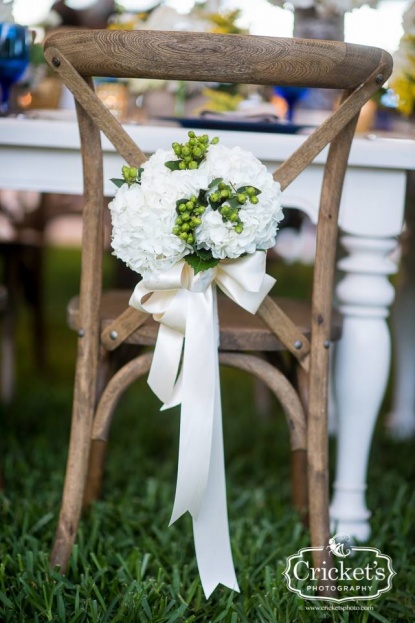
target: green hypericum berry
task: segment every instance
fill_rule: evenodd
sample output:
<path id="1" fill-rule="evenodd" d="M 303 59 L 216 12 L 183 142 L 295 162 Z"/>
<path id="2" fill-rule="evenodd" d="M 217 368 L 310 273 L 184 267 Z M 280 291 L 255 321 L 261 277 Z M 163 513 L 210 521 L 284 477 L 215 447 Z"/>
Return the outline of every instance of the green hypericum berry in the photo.
<path id="1" fill-rule="evenodd" d="M 219 190 L 222 190 L 226 188 L 228 186 L 223 182 L 219 182 L 218 186 Z"/>
<path id="2" fill-rule="evenodd" d="M 173 229 L 173 234 L 178 235 L 179 235 L 181 231 L 180 227 L 176 226 Z"/>
<path id="3" fill-rule="evenodd" d="M 188 211 L 192 210 L 194 207 L 194 202 L 192 200 L 188 200 L 185 205 L 185 209 Z"/>
<path id="4" fill-rule="evenodd" d="M 193 235 L 191 234 L 190 233 L 187 237 L 187 242 L 190 246 L 191 245 L 193 244 L 195 240 Z"/>
<path id="5" fill-rule="evenodd" d="M 184 232 L 188 232 L 190 229 L 190 224 L 188 223 L 184 223 L 181 227 L 181 231 Z"/>
<path id="6" fill-rule="evenodd" d="M 210 200 L 215 203 L 219 201 L 220 199 L 220 194 L 217 192 L 215 192 L 210 195 Z"/>
<path id="7" fill-rule="evenodd" d="M 225 188 L 224 190 L 221 190 L 220 195 L 222 198 L 228 198 L 230 193 L 228 192 L 230 191 Z"/>
<path id="8" fill-rule="evenodd" d="M 237 199 L 239 203 L 244 204 L 246 202 L 247 198 L 246 194 L 240 193 L 237 195 Z"/>
<path id="9" fill-rule="evenodd" d="M 193 228 L 194 228 L 201 224 L 201 219 L 196 217 L 193 217 L 190 223 Z"/>
<path id="10" fill-rule="evenodd" d="M 229 216 L 229 220 L 232 222 L 236 222 L 237 221 L 239 217 L 237 212 L 232 212 Z"/>
<path id="11" fill-rule="evenodd" d="M 211 140 L 211 144 L 218 144 L 219 142 L 219 137 L 215 137 Z"/>
<path id="12" fill-rule="evenodd" d="M 231 215 L 231 209 L 229 205 L 224 205 L 220 210 L 220 214 L 223 216 L 228 216 L 230 213 Z"/>
<path id="13" fill-rule="evenodd" d="M 188 212 L 185 212 L 182 216 L 182 218 L 181 216 L 183 222 L 186 222 L 190 220 L 190 216 Z"/>
<path id="14" fill-rule="evenodd" d="M 122 165 L 122 174 L 125 181 L 128 185 L 130 185 L 138 181 L 138 171 L 137 167 L 129 167 L 128 165 L 124 165 L 123 167 Z"/>
<path id="15" fill-rule="evenodd" d="M 178 206 L 178 211 L 180 212 L 184 212 L 186 209 L 186 204 L 183 204 L 183 203 Z"/>
<path id="16" fill-rule="evenodd" d="M 254 195 L 250 197 L 250 202 L 253 204 L 257 204 L 259 201 L 258 197 L 255 195 Z"/>
<path id="17" fill-rule="evenodd" d="M 194 131 L 188 131 L 189 140 L 183 144 L 176 142 L 172 143 L 172 147 L 175 154 L 179 159 L 178 162 L 178 167 L 181 171 L 186 169 L 195 170 L 203 160 L 208 149 L 209 145 L 209 135 L 197 136 Z M 215 144 L 219 141 L 218 136 L 211 140 L 211 144 Z M 171 163 L 166 163 L 169 169 Z"/>
<path id="18" fill-rule="evenodd" d="M 256 194 L 255 188 L 251 187 L 249 187 L 246 189 L 246 193 L 250 196 L 252 196 Z"/>
<path id="19" fill-rule="evenodd" d="M 175 224 L 179 226 L 182 225 L 183 221 L 181 217 L 178 217 L 177 219 L 176 217 Z"/>
<path id="20" fill-rule="evenodd" d="M 234 227 L 236 233 L 241 234 L 243 231 L 243 225 L 241 224 L 239 224 L 235 226 L 235 229 Z"/>

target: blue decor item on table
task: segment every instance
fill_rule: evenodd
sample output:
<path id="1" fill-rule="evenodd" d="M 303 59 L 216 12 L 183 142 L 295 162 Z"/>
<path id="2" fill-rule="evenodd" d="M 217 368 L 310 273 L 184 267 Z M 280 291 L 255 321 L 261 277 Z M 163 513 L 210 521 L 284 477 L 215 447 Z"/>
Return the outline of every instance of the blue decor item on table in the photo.
<path id="1" fill-rule="evenodd" d="M 1 91 L 0 108 L 0 115 L 4 116 L 9 113 L 10 107 L 9 103 L 10 87 L 20 79 L 30 62 L 30 54 L 31 38 L 28 29 L 24 26 L 6 22 L 0 24 L 0 87 Z"/>
<path id="2" fill-rule="evenodd" d="M 273 90 L 275 94 L 281 96 L 287 103 L 288 107 L 286 120 L 290 123 L 294 122 L 293 121 L 294 115 L 294 110 L 296 105 L 306 94 L 309 89 L 301 87 L 281 86 L 275 86 Z"/>

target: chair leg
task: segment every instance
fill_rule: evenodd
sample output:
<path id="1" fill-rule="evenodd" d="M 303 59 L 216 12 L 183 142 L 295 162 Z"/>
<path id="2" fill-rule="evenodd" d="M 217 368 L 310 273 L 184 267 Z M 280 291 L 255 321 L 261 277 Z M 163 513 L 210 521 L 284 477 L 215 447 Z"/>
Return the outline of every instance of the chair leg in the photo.
<path id="1" fill-rule="evenodd" d="M 301 401 L 306 413 L 307 413 L 307 408 L 309 400 L 308 391 L 308 386 L 309 382 L 308 377 L 308 373 L 298 364 L 295 369 L 296 382 L 296 386 Z"/>
<path id="2" fill-rule="evenodd" d="M 307 451 L 302 449 L 297 449 L 291 451 L 291 468 L 292 490 L 292 498 L 293 506 L 299 513 L 303 520 L 304 524 L 308 524 L 308 500 L 307 477 Z"/>
<path id="3" fill-rule="evenodd" d="M 61 508 L 58 525 L 52 550 L 50 562 L 52 567 L 58 566 L 63 574 L 66 570 L 76 536 L 82 508 L 83 497 L 86 483 L 91 441 L 91 433 L 95 404 L 96 367 L 92 366 L 88 367 L 83 359 L 84 352 L 81 347 L 77 368 L 73 412 L 65 481 Z"/>
<path id="4" fill-rule="evenodd" d="M 101 494 L 107 444 L 106 440 L 96 440 L 92 439 L 90 449 L 88 470 L 82 506 L 83 510 L 87 510 L 93 502 L 99 499 Z M 98 367 L 97 382 L 96 403 L 98 404 L 107 384 L 114 374 L 117 368 L 119 356 L 119 352 L 117 351 L 111 353 L 101 348 L 99 365 Z"/>
<path id="5" fill-rule="evenodd" d="M 313 552 L 313 559 L 314 567 L 326 570 L 326 574 L 319 578 L 319 585 L 322 595 L 336 597 L 336 582 L 329 579 L 327 573 L 334 565 L 331 553 L 327 546 L 330 536 L 329 509 L 328 462 L 327 450 L 328 440 L 327 435 L 320 430 L 317 436 L 316 431 L 316 418 L 309 413 L 308 424 L 308 458 L 307 462 L 308 472 L 308 503 L 311 546 L 320 549 Z"/>
<path id="6" fill-rule="evenodd" d="M 89 508 L 93 502 L 100 498 L 102 487 L 103 473 L 104 469 L 107 445 L 107 441 L 93 439 L 91 442 L 89 458 L 88 472 L 83 499 L 83 508 L 84 510 Z"/>

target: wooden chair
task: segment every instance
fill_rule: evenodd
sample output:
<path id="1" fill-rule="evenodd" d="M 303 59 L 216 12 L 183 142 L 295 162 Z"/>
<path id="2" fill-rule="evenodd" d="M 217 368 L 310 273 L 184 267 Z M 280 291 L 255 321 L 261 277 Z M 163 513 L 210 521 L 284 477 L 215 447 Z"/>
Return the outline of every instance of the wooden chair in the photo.
<path id="1" fill-rule="evenodd" d="M 306 502 L 300 486 L 304 481 L 304 465 L 308 466 L 309 518 L 312 545 L 324 545 L 329 538 L 326 412 L 329 342 L 339 336 L 330 329 L 338 211 L 349 151 L 360 110 L 390 75 L 392 64 L 390 56 L 381 49 L 339 42 L 250 36 L 140 31 L 84 31 L 58 32 L 48 37 L 45 44 L 45 58 L 76 97 L 84 168 L 84 238 L 80 298 L 71 302 L 69 310 L 70 325 L 78 332 L 79 340 L 71 436 L 63 500 L 51 562 L 65 570 L 76 535 L 84 493 L 89 501 L 95 496 L 100 480 L 102 459 L 113 409 L 120 395 L 131 382 L 149 370 L 151 353 L 140 355 L 123 366 L 104 387 L 97 381 L 107 353 L 126 343 L 140 345 L 154 344 L 158 328 L 151 318 L 127 306 L 129 293 L 101 292 L 103 230 L 103 175 L 100 138 L 101 129 L 130 166 L 139 166 L 147 158 L 96 96 L 93 89 L 92 76 L 133 77 L 327 88 L 344 90 L 340 106 L 274 173 L 283 190 L 307 167 L 324 147 L 330 144 L 322 186 L 311 310 L 267 297 L 254 317 L 238 308 L 225 297 L 220 306 L 221 338 L 221 363 L 246 370 L 265 381 L 281 402 L 289 423 L 294 478 L 299 484 L 296 500 L 298 507 Z M 262 358 L 245 351 L 276 351 L 284 349 L 290 352 L 307 379 L 308 399 L 306 418 L 297 392 L 279 371 Z M 331 563 L 325 552 L 316 552 L 315 566 Z"/>

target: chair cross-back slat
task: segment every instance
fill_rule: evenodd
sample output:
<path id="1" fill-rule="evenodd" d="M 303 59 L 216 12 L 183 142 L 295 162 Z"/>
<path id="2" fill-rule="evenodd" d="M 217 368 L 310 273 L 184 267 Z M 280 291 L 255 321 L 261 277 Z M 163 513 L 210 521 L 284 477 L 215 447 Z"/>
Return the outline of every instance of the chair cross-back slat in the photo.
<path id="1" fill-rule="evenodd" d="M 91 78 L 92 74 L 83 77 L 77 72 L 69 61 L 65 58 L 64 54 L 52 47 L 45 52 L 45 56 L 55 69 L 60 75 L 62 80 L 94 122 L 104 133 L 127 163 L 131 165 L 140 166 L 147 158 L 141 150 L 134 142 L 108 109 L 101 101 L 94 91 L 92 84 L 85 81 L 85 78 Z M 58 66 L 55 65 L 55 58 L 59 58 L 59 62 Z"/>

